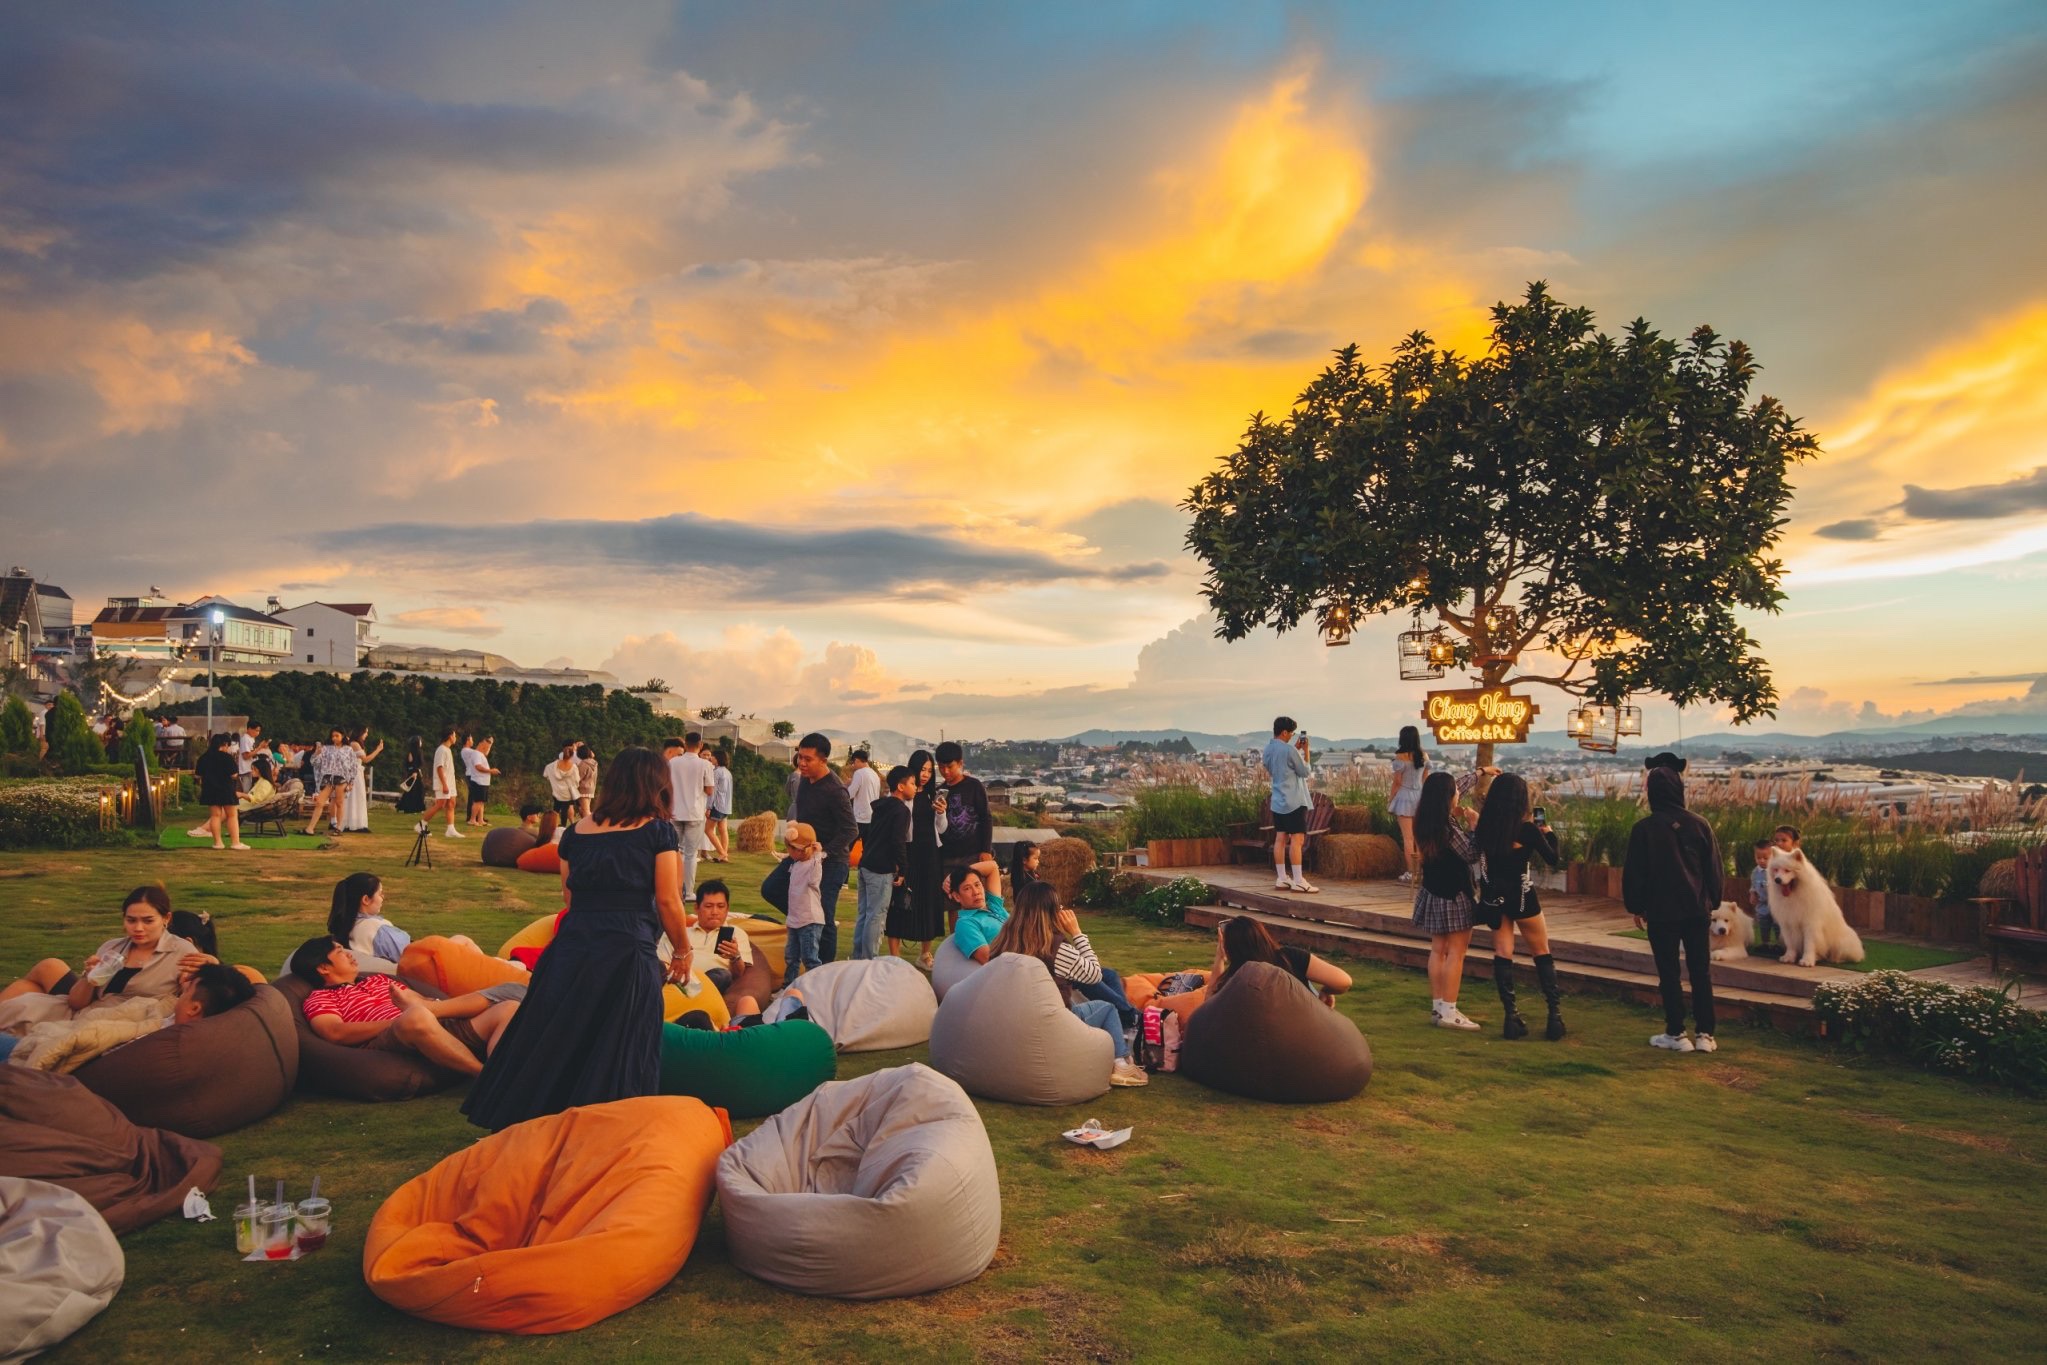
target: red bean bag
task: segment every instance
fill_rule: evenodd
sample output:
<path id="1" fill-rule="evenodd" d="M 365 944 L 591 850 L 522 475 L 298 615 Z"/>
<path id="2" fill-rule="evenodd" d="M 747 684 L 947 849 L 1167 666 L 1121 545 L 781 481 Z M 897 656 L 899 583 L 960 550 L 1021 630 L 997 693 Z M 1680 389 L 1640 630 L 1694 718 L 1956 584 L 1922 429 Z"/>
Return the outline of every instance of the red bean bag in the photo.
<path id="1" fill-rule="evenodd" d="M 689 1255 L 709 1202 L 719 1157 L 732 1141 L 727 1115 L 689 1097 L 648 1096 L 577 1108 L 514 1125 L 460 1150 L 395 1191 L 370 1222 L 363 1254 L 363 1275 L 370 1290 L 391 1306 L 432 1321 L 484 1331 L 541 1334 L 584 1328 L 643 1300 L 677 1275 Z"/>

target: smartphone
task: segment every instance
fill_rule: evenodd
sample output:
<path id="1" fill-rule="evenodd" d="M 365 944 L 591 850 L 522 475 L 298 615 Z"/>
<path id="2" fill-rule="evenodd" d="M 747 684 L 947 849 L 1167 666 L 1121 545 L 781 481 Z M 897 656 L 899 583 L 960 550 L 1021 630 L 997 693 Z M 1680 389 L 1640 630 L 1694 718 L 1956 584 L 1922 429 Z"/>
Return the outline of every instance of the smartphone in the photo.
<path id="1" fill-rule="evenodd" d="M 724 925 L 717 932 L 717 944 L 722 946 L 733 941 L 734 935 L 734 926 Z"/>
<path id="2" fill-rule="evenodd" d="M 1546 824 L 1546 817 L 1545 808 L 1539 805 L 1533 808 L 1532 815 L 1533 822 L 1539 826 Z"/>

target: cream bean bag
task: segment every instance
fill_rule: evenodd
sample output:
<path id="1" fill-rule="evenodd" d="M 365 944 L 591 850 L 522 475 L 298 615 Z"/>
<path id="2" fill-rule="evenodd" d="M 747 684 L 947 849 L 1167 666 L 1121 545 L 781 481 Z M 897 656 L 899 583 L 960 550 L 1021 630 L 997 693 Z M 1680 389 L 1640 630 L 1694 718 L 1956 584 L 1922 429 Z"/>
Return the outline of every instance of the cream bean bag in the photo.
<path id="1" fill-rule="evenodd" d="M 728 1248 L 737 1267 L 771 1284 L 801 1293 L 860 1299 L 898 1297 L 933 1291 L 974 1279 L 991 1263 L 1000 1237 L 1001 1201 L 995 1161 L 984 1126 L 970 1099 L 956 1084 L 923 1065 L 910 1064 L 823 1086 L 773 1117 L 725 1152 L 717 1164 L 717 1183 Z"/>
<path id="2" fill-rule="evenodd" d="M 797 997 L 809 1009 L 810 1017 L 830 1034 L 839 1052 L 874 1051 L 914 1046 L 928 1041 L 938 1004 L 927 979 L 913 964 L 896 957 L 883 957 L 860 961 L 842 960 L 824 965 L 801 976 L 783 995 Z"/>
<path id="3" fill-rule="evenodd" d="M 949 934 L 941 942 L 934 955 L 934 963 L 930 976 L 930 981 L 937 999 L 942 1003 L 950 989 L 965 979 L 981 965 L 965 954 L 958 947 Z"/>
<path id="4" fill-rule="evenodd" d="M 6 1176 L 0 1178 L 0 1304 L 0 1362 L 15 1362 L 54 1346 L 71 1336 L 107 1306 L 123 1284 L 126 1259 L 112 1230 L 84 1196 L 49 1182 Z"/>
<path id="5" fill-rule="evenodd" d="M 1108 1035 L 1072 1014 L 1046 966 L 1036 958 L 1007 953 L 998 955 L 950 990 L 933 1023 L 930 1038 L 930 1064 L 977 1097 L 1022 1104 L 1058 1106 L 1082 1103 L 1107 1092 L 1115 1047 Z"/>
<path id="6" fill-rule="evenodd" d="M 1334 1102 L 1352 1098 L 1368 1084 L 1373 1064 L 1369 1046 L 1354 1021 L 1324 1005 L 1316 994 L 1280 966 L 1255 961 L 1238 968 L 1186 1023 L 1181 1053 L 1181 1073 L 1207 1086 L 1254 1099 L 1288 1103 Z"/>

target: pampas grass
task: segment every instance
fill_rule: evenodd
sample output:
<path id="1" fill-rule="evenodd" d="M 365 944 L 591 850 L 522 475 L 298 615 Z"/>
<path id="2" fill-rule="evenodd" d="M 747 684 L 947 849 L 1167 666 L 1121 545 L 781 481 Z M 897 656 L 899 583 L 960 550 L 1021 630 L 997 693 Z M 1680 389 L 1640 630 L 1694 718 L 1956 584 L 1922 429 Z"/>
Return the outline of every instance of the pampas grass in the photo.
<path id="1" fill-rule="evenodd" d="M 1310 859 L 1315 872 L 1326 877 L 1348 880 L 1368 880 L 1395 876 L 1405 868 L 1405 858 L 1397 841 L 1382 834 L 1327 833 L 1309 842 Z"/>
<path id="2" fill-rule="evenodd" d="M 770 810 L 745 819 L 739 825 L 736 847 L 738 852 L 761 853 L 773 851 L 778 817 Z"/>
<path id="3" fill-rule="evenodd" d="M 1096 865 L 1096 856 L 1093 848 L 1086 840 L 1072 837 L 1063 837 L 1039 844 L 1039 877 L 1052 885 L 1058 896 L 1060 905 L 1069 906 L 1076 904 L 1082 880 Z"/>

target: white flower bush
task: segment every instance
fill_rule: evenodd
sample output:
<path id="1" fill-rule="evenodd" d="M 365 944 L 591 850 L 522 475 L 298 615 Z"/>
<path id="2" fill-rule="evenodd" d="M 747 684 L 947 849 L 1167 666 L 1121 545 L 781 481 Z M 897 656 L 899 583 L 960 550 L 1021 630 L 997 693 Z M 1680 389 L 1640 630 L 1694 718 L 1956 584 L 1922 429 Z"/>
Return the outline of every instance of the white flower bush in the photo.
<path id="1" fill-rule="evenodd" d="M 2001 991 L 1978 987 L 1962 989 L 1938 982 L 1918 980 L 1898 971 L 1877 971 L 1849 984 L 1822 983 L 1814 994 L 1815 1012 L 1827 1023 L 1829 1034 L 1860 1050 L 1901 1054 L 1933 1069 L 2033 1089 L 2047 1088 L 2047 1017 L 2016 1002 L 2012 986 Z"/>
<path id="2" fill-rule="evenodd" d="M 107 784 L 94 778 L 37 780 L 0 783 L 0 849 L 32 847 L 74 848 L 107 842 L 119 836 L 110 836 L 100 831 L 100 794 Z"/>

